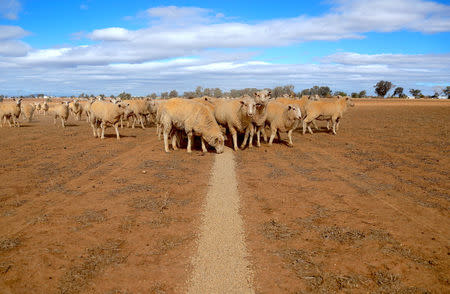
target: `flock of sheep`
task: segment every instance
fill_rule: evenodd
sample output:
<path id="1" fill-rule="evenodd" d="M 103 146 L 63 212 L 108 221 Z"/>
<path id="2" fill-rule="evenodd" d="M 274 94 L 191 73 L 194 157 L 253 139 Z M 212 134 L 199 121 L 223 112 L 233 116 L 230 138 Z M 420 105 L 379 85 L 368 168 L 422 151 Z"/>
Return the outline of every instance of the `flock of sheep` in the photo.
<path id="1" fill-rule="evenodd" d="M 331 126 L 333 134 L 336 134 L 342 116 L 348 106 L 355 106 L 349 97 L 338 97 L 331 99 L 321 100 L 316 96 L 304 96 L 298 100 L 293 97 L 281 97 L 273 99 L 270 91 L 264 90 L 253 93 L 253 97 L 246 95 L 240 98 L 234 99 L 206 97 L 190 99 L 178 98 L 163 100 L 142 99 L 128 100 L 113 99 L 105 101 L 99 99 L 64 101 L 60 103 L 23 103 L 22 99 L 0 103 L 0 116 L 2 128 L 7 120 L 11 128 L 11 121 L 14 126 L 20 127 L 19 117 L 21 114 L 30 122 L 35 111 L 45 115 L 50 114 L 54 119 L 55 124 L 59 117 L 63 128 L 71 112 L 78 121 L 85 113 L 87 122 L 91 125 L 94 137 L 104 138 L 105 128 L 110 125 L 115 128 L 117 139 L 120 139 L 119 125 L 123 128 L 123 121 L 132 122 L 133 129 L 137 121 L 143 129 L 147 120 L 151 120 L 156 124 L 159 140 L 163 135 L 165 152 L 169 152 L 169 141 L 175 151 L 183 138 L 187 136 L 187 152 L 191 152 L 194 136 L 201 137 L 202 152 L 207 152 L 206 143 L 215 148 L 217 153 L 223 152 L 227 131 L 231 134 L 234 150 L 238 151 L 237 133 L 245 134 L 240 148 L 253 147 L 253 139 L 256 134 L 256 145 L 261 146 L 260 139 L 261 135 L 271 146 L 275 136 L 280 140 L 280 132 L 288 133 L 288 146 L 293 146 L 292 133 L 298 127 L 303 126 L 303 134 L 308 130 L 312 135 L 311 124 L 315 125 L 315 120 L 324 120 L 328 122 L 327 129 Z M 269 142 L 266 133 L 267 128 L 271 129 Z"/>

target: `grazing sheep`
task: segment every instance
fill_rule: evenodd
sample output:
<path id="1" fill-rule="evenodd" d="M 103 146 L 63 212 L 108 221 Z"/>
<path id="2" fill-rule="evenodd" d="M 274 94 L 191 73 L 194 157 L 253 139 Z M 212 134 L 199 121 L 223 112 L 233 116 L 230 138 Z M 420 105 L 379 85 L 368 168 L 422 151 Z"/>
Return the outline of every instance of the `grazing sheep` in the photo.
<path id="1" fill-rule="evenodd" d="M 94 137 L 99 137 L 104 140 L 104 132 L 107 125 L 113 125 L 115 129 L 117 140 L 121 139 L 120 138 L 118 127 L 120 119 L 129 105 L 128 103 L 120 102 L 116 103 L 116 104 L 108 102 L 98 101 L 94 101 L 90 106 L 90 120 L 91 126 L 93 130 Z M 103 130 L 100 136 L 100 128 Z"/>
<path id="2" fill-rule="evenodd" d="M 192 152 L 191 148 L 193 139 L 193 136 L 200 136 L 202 144 L 202 152 L 208 152 L 204 143 L 206 141 L 207 143 L 215 148 L 217 153 L 222 153 L 224 148 L 224 137 L 221 130 L 209 108 L 201 103 L 180 98 L 168 99 L 160 109 L 160 122 L 163 128 L 164 143 L 165 151 L 169 152 L 168 140 L 171 133 L 176 129 L 185 131 L 188 138 L 187 152 Z M 176 150 L 176 144 L 174 140 L 175 136 L 173 136 L 172 145 Z"/>
<path id="3" fill-rule="evenodd" d="M 309 125 L 309 123 L 316 119 L 332 121 L 332 131 L 336 136 L 336 131 L 339 127 L 340 120 L 345 112 L 349 106 L 353 107 L 354 105 L 353 101 L 348 97 L 339 97 L 333 101 L 313 101 L 309 103 L 306 107 L 306 116 L 303 122 L 303 134 L 307 133 L 306 132 L 306 126 L 311 134 L 313 133 Z"/>
<path id="4" fill-rule="evenodd" d="M 25 118 L 29 122 L 31 122 L 36 106 L 32 104 L 28 103 L 22 106 L 22 113 Z"/>
<path id="5" fill-rule="evenodd" d="M 292 105 L 285 105 L 281 103 L 275 102 L 268 102 L 267 109 L 267 116 L 265 124 L 270 127 L 271 131 L 271 137 L 270 135 L 269 145 L 272 145 L 273 140 L 276 134 L 280 140 L 279 132 L 287 132 L 288 136 L 288 146 L 293 147 L 292 136 L 292 132 L 297 126 L 302 117 L 301 112 L 298 106 Z M 259 136 L 259 132 L 257 135 Z"/>
<path id="6" fill-rule="evenodd" d="M 69 103 L 69 108 L 71 113 L 75 116 L 76 120 L 80 121 L 81 120 L 81 116 L 83 111 L 83 109 L 81 105 L 77 99 L 75 99 L 75 100 Z"/>
<path id="7" fill-rule="evenodd" d="M 9 126 L 11 127 L 11 118 L 13 121 L 13 123 L 15 127 L 20 127 L 20 123 L 18 119 L 21 113 L 21 105 L 22 99 L 14 100 L 15 103 L 10 103 L 12 102 L 6 103 L 4 102 L 0 103 L 0 120 L 2 121 L 1 125 L 3 128 L 3 125 L 6 121 L 8 119 Z"/>
<path id="8" fill-rule="evenodd" d="M 244 140 L 241 146 L 241 149 L 245 147 L 248 138 L 253 127 L 252 118 L 255 113 L 256 104 L 254 99 L 249 97 L 243 97 L 245 98 L 232 100 L 218 99 L 215 103 L 214 115 L 218 123 L 223 126 L 228 128 L 232 136 L 234 149 L 236 151 L 238 150 L 237 137 L 237 133 L 245 133 Z M 250 136 L 249 145 L 252 145 L 252 139 Z"/>
<path id="9" fill-rule="evenodd" d="M 56 125 L 57 118 L 59 117 L 61 120 L 62 127 L 65 128 L 65 124 L 67 121 L 69 114 L 69 102 L 67 101 L 63 102 L 60 103 L 62 104 L 51 105 L 53 106 L 49 107 L 48 111 L 54 118 L 54 124 Z"/>

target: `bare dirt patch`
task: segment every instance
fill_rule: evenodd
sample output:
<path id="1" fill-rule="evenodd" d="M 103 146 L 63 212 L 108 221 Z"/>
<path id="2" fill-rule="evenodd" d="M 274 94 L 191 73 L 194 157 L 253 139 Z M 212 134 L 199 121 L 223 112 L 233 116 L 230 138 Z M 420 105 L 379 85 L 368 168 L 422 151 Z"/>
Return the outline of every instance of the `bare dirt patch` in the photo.
<path id="1" fill-rule="evenodd" d="M 315 135 L 303 135 L 295 131 L 293 149 L 280 144 L 238 153 L 238 176 L 247 231 L 247 240 L 256 274 L 255 280 L 257 293 L 442 293 L 450 291 L 450 210 L 450 179 L 448 167 L 450 160 L 450 103 L 436 101 L 358 101 L 356 106 L 346 113 L 337 136 L 330 135 L 323 126 Z"/>
<path id="2" fill-rule="evenodd" d="M 190 258 L 195 250 L 195 237 L 198 229 L 200 209 L 206 194 L 213 154 L 198 156 L 202 152 L 198 151 L 190 155 L 183 150 L 169 154 L 164 153 L 162 142 L 157 140 L 154 128 L 143 130 L 139 128 L 120 130 L 124 137 L 118 142 L 114 136 L 101 140 L 93 138 L 91 128 L 83 121 L 76 121 L 70 116 L 71 127 L 63 129 L 59 126 L 54 126 L 51 117 L 37 116 L 35 121 L 23 124 L 29 127 L 0 129 L 0 265 L 0 292 L 13 293 L 179 293 L 184 291 L 190 267 Z M 107 133 L 113 134 L 115 130 L 108 128 Z"/>

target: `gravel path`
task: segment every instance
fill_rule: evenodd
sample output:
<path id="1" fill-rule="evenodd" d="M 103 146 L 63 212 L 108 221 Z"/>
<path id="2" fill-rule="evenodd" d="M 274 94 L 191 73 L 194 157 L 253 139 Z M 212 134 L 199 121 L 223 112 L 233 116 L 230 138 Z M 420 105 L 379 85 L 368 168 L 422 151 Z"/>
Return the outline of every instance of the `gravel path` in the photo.
<path id="1" fill-rule="evenodd" d="M 247 253 L 244 241 L 244 235 L 243 222 L 239 213 L 240 202 L 237 186 L 234 157 L 233 151 L 227 147 L 223 154 L 216 155 L 202 219 L 202 224 L 199 237 L 197 254 L 193 259 L 193 273 L 188 288 L 188 293 L 254 293 L 252 286 L 252 274 L 247 259 Z"/>

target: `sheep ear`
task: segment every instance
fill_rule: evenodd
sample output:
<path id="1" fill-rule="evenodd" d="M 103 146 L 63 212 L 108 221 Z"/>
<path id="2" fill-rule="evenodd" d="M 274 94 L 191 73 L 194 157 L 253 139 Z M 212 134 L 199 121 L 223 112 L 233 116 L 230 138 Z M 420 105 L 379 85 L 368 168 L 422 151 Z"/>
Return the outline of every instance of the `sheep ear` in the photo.
<path id="1" fill-rule="evenodd" d="M 245 102 L 244 101 L 240 101 L 241 104 L 244 105 L 245 105 Z"/>
<path id="2" fill-rule="evenodd" d="M 270 91 L 269 90 L 268 95 L 271 95 L 273 93 Z"/>
<path id="3" fill-rule="evenodd" d="M 258 93 L 256 92 L 254 92 L 254 96 L 258 96 Z"/>
<path id="4" fill-rule="evenodd" d="M 288 110 L 291 110 L 292 108 L 292 106 L 290 105 L 288 105 Z"/>

